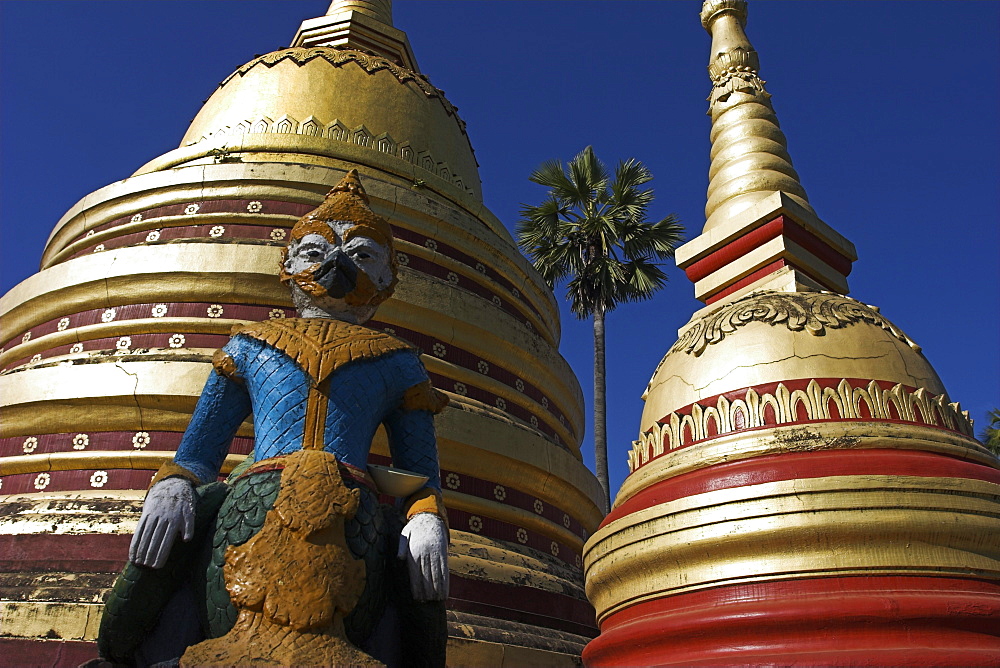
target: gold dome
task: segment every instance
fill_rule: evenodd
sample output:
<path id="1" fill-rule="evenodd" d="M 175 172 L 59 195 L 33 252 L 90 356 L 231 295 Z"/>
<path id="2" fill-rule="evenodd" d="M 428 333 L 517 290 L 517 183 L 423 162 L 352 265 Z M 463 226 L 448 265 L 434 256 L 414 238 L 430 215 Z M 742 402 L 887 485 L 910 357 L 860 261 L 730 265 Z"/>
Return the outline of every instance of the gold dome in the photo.
<path id="1" fill-rule="evenodd" d="M 481 199 L 481 185 L 473 149 L 455 107 L 424 76 L 381 56 L 352 49 L 319 46 L 286 48 L 254 58 L 225 80 L 199 111 L 181 142 L 181 149 L 202 146 L 207 150 L 238 146 L 250 135 L 297 135 L 318 140 L 310 143 L 312 150 L 329 157 L 340 157 L 345 143 L 366 148 L 390 160 L 394 158 L 420 170 L 442 178 L 477 199 Z M 288 145 L 302 151 L 294 139 Z"/>
<path id="2" fill-rule="evenodd" d="M 717 308 L 704 309 L 692 319 L 656 369 L 645 392 L 645 406 L 641 422 L 643 432 L 665 416 L 694 403 L 737 390 L 799 379 L 856 379 L 889 381 L 937 395 L 945 394 L 943 384 L 916 344 L 874 308 L 845 296 L 824 292 L 806 293 L 759 292 Z"/>
<path id="3" fill-rule="evenodd" d="M 951 403 L 939 378 L 914 342 L 873 307 L 835 293 L 759 291 L 719 307 L 709 307 L 696 314 L 656 369 L 646 389 L 640 434 L 628 456 L 631 472 L 615 502 L 620 504 L 647 484 L 650 476 L 671 475 L 672 460 L 684 459 L 684 468 L 707 466 L 714 457 L 726 461 L 789 448 L 789 439 L 802 439 L 794 448 L 833 448 L 845 438 L 852 439 L 853 447 L 913 447 L 913 439 L 956 441 L 963 453 L 974 446 L 971 421 L 958 403 Z M 936 450 L 939 446 L 929 443 L 919 447 Z M 657 466 L 645 466 L 658 458 Z"/>

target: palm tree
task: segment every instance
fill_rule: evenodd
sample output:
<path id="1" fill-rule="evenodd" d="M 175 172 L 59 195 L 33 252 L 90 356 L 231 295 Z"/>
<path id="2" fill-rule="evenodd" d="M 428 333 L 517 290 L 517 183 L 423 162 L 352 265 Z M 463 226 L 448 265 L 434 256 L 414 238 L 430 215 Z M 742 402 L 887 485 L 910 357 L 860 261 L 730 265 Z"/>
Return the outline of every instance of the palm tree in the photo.
<path id="1" fill-rule="evenodd" d="M 979 440 L 992 452 L 1000 457 L 1000 409 L 995 408 L 987 413 L 988 425 L 984 427 L 979 436 Z"/>
<path id="2" fill-rule="evenodd" d="M 547 199 L 538 206 L 523 205 L 517 231 L 519 245 L 551 288 L 565 280 L 572 312 L 581 319 L 592 318 L 594 334 L 594 428 L 596 474 L 604 492 L 605 513 L 610 509 L 610 490 L 607 461 L 605 370 L 605 315 L 620 303 L 650 299 L 668 280 L 656 261 L 670 259 L 682 239 L 683 227 L 673 214 L 655 223 L 646 222 L 647 210 L 654 197 L 652 190 L 640 187 L 652 180 L 651 172 L 639 161 L 632 159 L 619 163 L 611 180 L 608 170 L 588 146 L 564 167 L 560 161 L 548 161 L 531 174 L 530 181 L 549 188 Z"/>

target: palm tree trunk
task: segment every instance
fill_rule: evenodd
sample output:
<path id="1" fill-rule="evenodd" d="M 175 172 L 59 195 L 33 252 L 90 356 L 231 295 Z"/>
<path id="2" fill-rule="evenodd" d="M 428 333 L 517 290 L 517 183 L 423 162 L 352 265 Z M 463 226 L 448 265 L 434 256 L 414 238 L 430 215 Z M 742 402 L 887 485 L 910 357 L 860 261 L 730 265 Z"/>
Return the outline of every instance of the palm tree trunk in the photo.
<path id="1" fill-rule="evenodd" d="M 605 314 L 602 306 L 598 306 L 593 313 L 594 341 L 594 426 L 595 472 L 604 494 L 603 502 L 605 515 L 610 511 L 610 489 L 607 454 L 606 415 L 606 376 L 605 353 Z"/>

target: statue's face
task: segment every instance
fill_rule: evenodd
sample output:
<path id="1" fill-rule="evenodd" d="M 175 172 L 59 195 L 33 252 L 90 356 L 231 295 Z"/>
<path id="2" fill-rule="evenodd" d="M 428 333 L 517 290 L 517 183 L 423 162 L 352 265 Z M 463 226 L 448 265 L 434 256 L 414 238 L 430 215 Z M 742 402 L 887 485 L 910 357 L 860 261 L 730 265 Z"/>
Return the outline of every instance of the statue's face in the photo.
<path id="1" fill-rule="evenodd" d="M 365 322 L 373 315 L 378 302 L 374 295 L 391 287 L 394 277 L 391 264 L 390 249 L 359 231 L 352 222 L 329 221 L 330 235 L 310 233 L 290 243 L 284 265 L 285 272 L 293 276 L 293 300 L 304 317 L 330 317 L 356 323 Z"/>

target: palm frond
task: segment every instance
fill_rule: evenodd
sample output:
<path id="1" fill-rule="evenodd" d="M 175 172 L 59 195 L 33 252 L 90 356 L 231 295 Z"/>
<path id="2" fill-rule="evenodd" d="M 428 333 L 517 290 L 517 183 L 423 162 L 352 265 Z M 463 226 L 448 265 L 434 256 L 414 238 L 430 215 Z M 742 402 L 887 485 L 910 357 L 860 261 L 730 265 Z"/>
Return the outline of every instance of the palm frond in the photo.
<path id="1" fill-rule="evenodd" d="M 665 285 L 668 279 L 666 275 L 658 266 L 643 259 L 636 259 L 626 265 L 625 269 L 628 276 L 625 288 L 624 288 L 622 301 L 641 301 L 649 299 L 660 289 Z"/>
<path id="2" fill-rule="evenodd" d="M 652 225 L 645 223 L 629 223 L 623 233 L 623 249 L 626 256 L 631 259 L 645 257 L 651 257 L 661 261 L 673 257 L 675 249 L 683 242 L 684 227 L 680 224 L 675 216 L 672 214 Z"/>
<path id="3" fill-rule="evenodd" d="M 577 195 L 577 187 L 570 179 L 562 163 L 556 159 L 544 163 L 529 176 L 529 180 L 550 189 L 549 195 L 560 201 L 574 206 L 578 206 Z"/>
<path id="4" fill-rule="evenodd" d="M 569 172 L 568 177 L 574 184 L 576 189 L 575 193 L 578 201 L 582 207 L 586 209 L 588 204 L 596 202 L 598 198 L 602 196 L 607 187 L 608 175 L 606 167 L 594 154 L 592 147 L 588 146 L 570 161 L 568 165 Z"/>
<path id="5" fill-rule="evenodd" d="M 647 208 L 654 198 L 653 190 L 639 188 L 644 184 L 652 180 L 652 175 L 643 164 L 633 159 L 619 163 L 616 169 L 615 178 L 610 187 L 613 200 L 617 208 L 616 216 L 641 220 L 645 218 Z"/>

